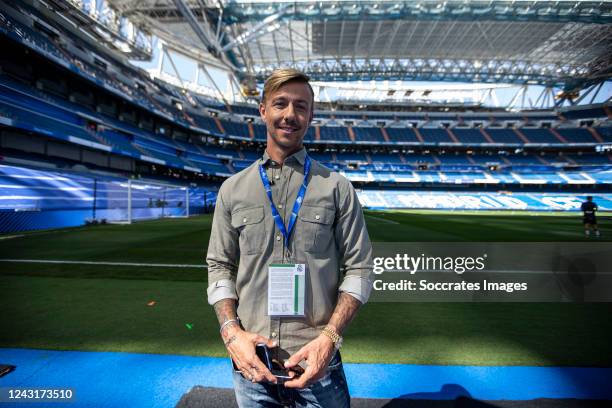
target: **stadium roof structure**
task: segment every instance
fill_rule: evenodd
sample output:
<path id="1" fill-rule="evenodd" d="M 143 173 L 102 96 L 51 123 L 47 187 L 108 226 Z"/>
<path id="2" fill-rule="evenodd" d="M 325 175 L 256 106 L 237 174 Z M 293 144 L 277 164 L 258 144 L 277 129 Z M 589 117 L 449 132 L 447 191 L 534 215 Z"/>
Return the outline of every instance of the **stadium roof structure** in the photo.
<path id="1" fill-rule="evenodd" d="M 562 86 L 569 90 L 591 85 L 612 77 L 612 3 L 605 1 L 494 1 L 466 0 L 428 1 L 293 1 L 133 0 L 109 0 L 112 5 L 132 22 L 182 47 L 187 46 L 207 52 L 229 66 L 239 78 L 253 78 L 260 82 L 274 69 L 280 66 L 292 66 L 304 71 L 317 81 L 395 80 L 530 84 Z"/>

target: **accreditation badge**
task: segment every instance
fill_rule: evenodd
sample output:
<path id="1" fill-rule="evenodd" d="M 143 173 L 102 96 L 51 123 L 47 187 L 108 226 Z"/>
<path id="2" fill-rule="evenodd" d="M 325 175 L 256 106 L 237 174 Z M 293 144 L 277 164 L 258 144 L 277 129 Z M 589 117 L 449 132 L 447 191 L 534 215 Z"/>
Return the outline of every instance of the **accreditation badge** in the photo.
<path id="1" fill-rule="evenodd" d="M 288 264 L 277 263 L 269 265 L 268 272 L 268 316 L 294 316 L 303 317 L 305 313 L 306 278 L 307 270 L 306 264 L 302 263 L 296 263 Z"/>

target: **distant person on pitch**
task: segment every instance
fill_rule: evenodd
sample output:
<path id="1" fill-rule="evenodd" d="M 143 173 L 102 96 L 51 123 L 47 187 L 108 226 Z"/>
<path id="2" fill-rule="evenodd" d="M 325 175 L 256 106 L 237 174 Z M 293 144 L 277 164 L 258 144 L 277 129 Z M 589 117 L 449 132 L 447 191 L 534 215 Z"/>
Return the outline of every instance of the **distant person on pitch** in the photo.
<path id="1" fill-rule="evenodd" d="M 259 110 L 267 131 L 267 146 L 261 158 L 223 183 L 218 192 L 207 256 L 208 272 L 208 302 L 214 306 L 224 344 L 235 365 L 233 376 L 236 399 L 241 408 L 268 407 L 349 408 L 350 398 L 339 351 L 342 344 L 342 334 L 371 292 L 372 250 L 358 197 L 350 182 L 344 177 L 310 158 L 303 145 L 303 139 L 313 118 L 314 94 L 307 75 L 292 69 L 282 69 L 273 72 L 265 83 Z"/>
<path id="2" fill-rule="evenodd" d="M 589 237 L 592 229 L 594 232 L 596 237 L 600 237 L 600 232 L 598 228 L 597 222 L 596 215 L 598 208 L 597 204 L 593 202 L 593 196 L 587 196 L 587 201 L 583 202 L 581 206 L 581 210 L 583 213 L 583 220 L 585 231 L 585 236 Z"/>

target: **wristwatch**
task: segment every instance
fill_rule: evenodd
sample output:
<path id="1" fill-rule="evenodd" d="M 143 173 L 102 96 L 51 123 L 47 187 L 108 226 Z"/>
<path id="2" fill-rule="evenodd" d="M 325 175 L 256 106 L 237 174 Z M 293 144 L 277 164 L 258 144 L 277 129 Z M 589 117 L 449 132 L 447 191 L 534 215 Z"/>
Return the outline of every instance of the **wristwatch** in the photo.
<path id="1" fill-rule="evenodd" d="M 331 339 L 334 345 L 335 350 L 339 350 L 342 346 L 343 342 L 343 337 L 336 332 L 336 331 L 327 326 L 322 330 L 322 334 L 326 336 Z"/>

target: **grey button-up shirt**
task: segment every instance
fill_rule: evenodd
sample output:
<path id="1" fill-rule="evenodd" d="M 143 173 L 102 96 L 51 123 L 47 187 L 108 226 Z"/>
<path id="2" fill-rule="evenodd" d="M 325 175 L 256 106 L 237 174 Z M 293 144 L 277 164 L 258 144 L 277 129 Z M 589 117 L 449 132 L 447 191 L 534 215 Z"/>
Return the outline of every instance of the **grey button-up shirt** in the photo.
<path id="1" fill-rule="evenodd" d="M 304 148 L 286 159 L 282 166 L 272 161 L 266 153 L 249 167 L 226 180 L 219 189 L 207 255 L 208 273 L 208 302 L 212 305 L 221 299 L 232 298 L 238 301 L 238 314 L 245 329 L 278 341 L 281 357 L 294 353 L 305 344 L 318 336 L 331 317 L 340 292 L 346 292 L 365 304 L 371 292 L 372 250 L 361 207 L 353 187 L 346 178 L 311 159 L 310 181 L 293 230 L 285 248 L 284 239 L 273 218 L 270 203 L 259 174 L 259 164 L 263 165 L 270 181 L 275 204 L 287 227 L 298 192 L 303 181 L 306 152 Z M 267 315 L 268 267 L 272 263 L 307 263 L 305 317 L 271 317 Z"/>

